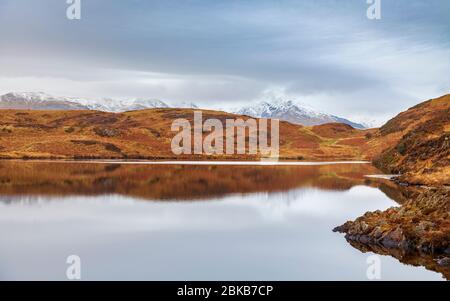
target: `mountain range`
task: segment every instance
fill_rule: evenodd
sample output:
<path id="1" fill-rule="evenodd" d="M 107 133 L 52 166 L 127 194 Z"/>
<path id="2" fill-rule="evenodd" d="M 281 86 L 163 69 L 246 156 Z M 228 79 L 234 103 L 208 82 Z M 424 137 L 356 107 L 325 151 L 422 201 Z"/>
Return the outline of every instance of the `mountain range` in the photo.
<path id="1" fill-rule="evenodd" d="M 277 99 L 269 101 L 265 100 L 253 105 L 248 106 L 234 110 L 233 113 L 241 115 L 245 115 L 257 118 L 269 118 L 278 119 L 301 125 L 311 126 L 329 123 L 344 123 L 350 125 L 355 128 L 362 129 L 367 128 L 368 126 L 358 123 L 333 115 L 321 112 L 305 105 L 301 105 L 291 100 L 283 100 Z"/>
<path id="2" fill-rule="evenodd" d="M 53 96 L 43 92 L 12 92 L 0 96 L 0 109 L 20 109 L 43 110 L 95 110 L 107 112 L 122 112 L 152 108 L 199 108 L 196 104 L 188 102 L 181 102 L 169 104 L 158 99 L 148 98 L 139 98 L 117 99 L 108 98 L 94 99 L 71 97 L 65 97 Z M 291 100 L 285 100 L 278 99 L 274 100 L 264 100 L 256 104 L 224 111 L 241 115 L 245 115 L 257 118 L 274 118 L 300 125 L 310 126 L 331 123 L 344 123 L 359 129 L 370 127 L 364 124 L 354 122 L 334 115 L 321 112 L 302 104 L 297 103 Z"/>

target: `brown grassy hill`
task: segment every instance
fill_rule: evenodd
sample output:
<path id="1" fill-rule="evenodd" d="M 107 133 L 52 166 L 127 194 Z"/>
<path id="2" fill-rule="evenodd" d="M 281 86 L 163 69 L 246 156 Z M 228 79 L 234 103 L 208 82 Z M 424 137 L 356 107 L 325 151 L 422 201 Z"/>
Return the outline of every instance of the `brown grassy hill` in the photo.
<path id="1" fill-rule="evenodd" d="M 387 148 L 376 157 L 374 163 L 381 169 L 387 172 L 402 174 L 400 180 L 415 184 L 421 184 L 436 185 L 443 184 L 450 185 L 450 95 L 446 95 L 441 97 L 424 102 L 411 108 L 406 111 L 401 113 L 380 128 L 373 143 L 386 144 Z"/>
<path id="2" fill-rule="evenodd" d="M 171 131 L 172 121 L 179 118 L 188 119 L 193 125 L 193 109 L 149 109 L 122 113 L 112 113 L 82 110 L 72 111 L 0 110 L 0 158 L 57 158 L 61 159 L 80 158 L 125 158 L 158 159 L 207 159 L 208 157 L 199 155 L 195 156 L 175 156 L 170 149 L 171 141 L 176 133 Z M 326 160 L 359 160 L 368 159 L 361 150 L 365 140 L 366 131 L 348 130 L 342 138 L 337 135 L 321 135 L 320 127 L 311 128 L 280 121 L 280 156 L 285 159 Z M 221 112 L 203 110 L 203 119 L 216 118 L 224 122 L 228 118 L 240 118 L 247 119 L 248 117 Z M 227 156 L 223 155 L 215 155 L 208 158 L 219 159 L 227 158 L 234 159 L 258 159 L 258 156 L 240 155 Z M 326 126 L 340 128 L 340 123 Z M 352 139 L 357 143 L 348 143 Z M 209 133 L 205 132 L 204 137 Z"/>
<path id="3" fill-rule="evenodd" d="M 379 150 L 384 148 L 374 160 L 374 164 L 386 172 L 395 173 L 401 173 L 399 181 L 411 184 L 423 184 L 431 186 L 438 186 L 438 188 L 421 188 L 415 195 L 411 195 L 403 205 L 383 211 L 368 212 L 354 221 L 349 221 L 333 230 L 346 233 L 346 239 L 359 249 L 367 249 L 380 254 L 391 254 L 397 258 L 408 258 L 406 262 L 419 262 L 432 269 L 441 271 L 448 279 L 450 272 L 447 258 L 442 259 L 439 254 L 450 254 L 450 189 L 444 185 L 450 185 L 450 94 L 419 104 L 396 116 L 379 129 L 366 145 L 370 148 Z M 423 253 L 430 254 L 437 254 L 438 257 L 422 257 Z"/>
<path id="4" fill-rule="evenodd" d="M 212 156 L 198 155 L 174 155 L 171 150 L 171 141 L 176 133 L 170 130 L 172 121 L 182 117 L 193 123 L 193 109 L 149 109 L 120 113 L 111 113 L 85 110 L 63 111 L 0 110 L 0 158 L 56 158 L 63 159 L 86 158 L 173 159 L 259 159 L 259 155 L 216 155 Z M 375 164 L 385 172 L 405 174 L 401 179 L 411 183 L 434 184 L 450 184 L 449 156 L 450 108 L 450 94 L 421 103 L 396 116 L 379 129 L 358 130 L 344 124 L 334 123 L 310 127 L 280 121 L 280 158 L 294 160 L 371 160 L 375 157 Z M 249 118 L 245 116 L 216 111 L 202 110 L 204 119 L 217 118 L 224 123 L 226 119 Z M 203 132 L 204 137 L 209 133 Z"/>
<path id="5" fill-rule="evenodd" d="M 352 136 L 354 133 L 358 131 L 349 125 L 341 123 L 330 123 L 321 125 L 314 126 L 312 127 L 312 131 L 317 134 L 323 137 L 334 138 L 339 138 Z"/>

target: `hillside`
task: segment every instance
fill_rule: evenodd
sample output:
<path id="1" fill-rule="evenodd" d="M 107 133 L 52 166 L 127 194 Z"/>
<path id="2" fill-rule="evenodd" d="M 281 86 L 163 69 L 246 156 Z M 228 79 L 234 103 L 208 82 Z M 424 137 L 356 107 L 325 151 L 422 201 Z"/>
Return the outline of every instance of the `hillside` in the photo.
<path id="1" fill-rule="evenodd" d="M 407 185 L 426 185 L 435 187 L 421 187 L 416 194 L 411 196 L 399 207 L 394 207 L 384 211 L 368 212 L 353 221 L 349 221 L 333 230 L 347 234 L 346 239 L 358 249 L 367 250 L 381 254 L 390 254 L 403 261 L 416 262 L 410 258 L 420 258 L 419 262 L 426 262 L 428 267 L 443 271 L 447 278 L 450 277 L 450 270 L 448 257 L 440 258 L 441 254 L 450 254 L 450 221 L 449 217 L 450 207 L 450 158 L 450 94 L 424 102 L 401 113 L 389 121 L 372 136 L 366 145 L 376 153 L 384 144 L 384 149 L 375 157 L 374 164 L 385 172 L 402 174 L 395 180 Z M 432 254 L 431 258 L 422 255 Z"/>
<path id="2" fill-rule="evenodd" d="M 85 110 L 60 111 L 56 110 L 45 111 L 27 110 L 2 110 L 0 124 L 0 158 L 58 158 L 62 159 L 85 158 L 118 158 L 151 159 L 216 159 L 220 158 L 239 159 L 258 159 L 258 156 L 238 155 L 218 155 L 208 157 L 199 155 L 175 156 L 171 150 L 171 140 L 177 132 L 170 132 L 172 121 L 179 118 L 187 118 L 193 125 L 193 109 L 176 109 L 164 108 L 115 113 Z M 365 131 L 355 130 L 348 125 L 345 129 L 343 134 L 331 136 L 327 135 L 321 136 L 321 127 L 330 128 L 335 127 L 341 129 L 341 124 L 325 125 L 311 128 L 280 121 L 280 155 L 282 159 L 327 160 L 358 160 L 371 159 L 363 154 L 362 149 L 367 139 L 366 134 L 372 130 Z M 203 110 L 203 119 L 216 118 L 223 121 L 228 118 L 249 118 L 224 112 Z"/>
<path id="3" fill-rule="evenodd" d="M 450 95 L 444 96 L 421 103 L 396 116 L 379 129 L 376 139 L 378 143 L 384 143 L 387 147 L 380 155 L 376 156 L 374 161 L 375 165 L 386 172 L 403 174 L 398 180 L 414 184 L 440 185 L 441 184 L 450 185 Z"/>
<path id="4" fill-rule="evenodd" d="M 88 110 L 1 110 L 0 131 L 0 158 L 58 158 L 62 159 L 85 158 L 179 159 L 259 159 L 259 155 L 219 155 L 209 156 L 195 155 L 175 156 L 171 150 L 170 143 L 176 133 L 170 130 L 172 121 L 179 118 L 186 118 L 193 124 L 193 109 L 156 108 L 118 113 Z M 398 173 L 403 175 L 398 180 L 415 184 L 441 185 L 450 183 L 450 94 L 421 103 L 396 116 L 379 129 L 358 130 L 344 123 L 332 123 L 307 127 L 283 121 L 280 124 L 280 159 L 301 160 L 374 160 L 375 165 L 387 173 Z M 220 120 L 241 118 L 245 120 L 250 117 L 217 111 L 202 110 L 204 120 L 208 118 L 216 118 Z"/>

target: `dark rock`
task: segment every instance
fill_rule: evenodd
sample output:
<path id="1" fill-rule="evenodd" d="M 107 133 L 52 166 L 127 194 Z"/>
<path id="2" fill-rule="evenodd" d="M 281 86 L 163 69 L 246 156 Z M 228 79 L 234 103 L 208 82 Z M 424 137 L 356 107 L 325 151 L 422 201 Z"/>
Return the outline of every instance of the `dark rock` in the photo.
<path id="1" fill-rule="evenodd" d="M 96 127 L 95 129 L 94 127 L 94 132 L 98 135 L 102 137 L 115 137 L 120 135 L 120 131 L 118 129 L 106 127 Z"/>
<path id="2" fill-rule="evenodd" d="M 438 265 L 443 266 L 450 266 L 450 258 L 446 257 L 442 258 L 441 258 L 437 260 Z"/>

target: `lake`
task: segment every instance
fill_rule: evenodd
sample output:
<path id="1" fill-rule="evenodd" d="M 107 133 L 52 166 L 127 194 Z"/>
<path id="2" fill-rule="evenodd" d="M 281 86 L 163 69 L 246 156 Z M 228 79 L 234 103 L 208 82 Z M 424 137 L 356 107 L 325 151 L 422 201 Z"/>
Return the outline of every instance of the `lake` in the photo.
<path id="1" fill-rule="evenodd" d="M 403 202 L 407 193 L 390 181 L 367 176 L 381 174 L 372 165 L 363 163 L 315 164 L 208 164 L 128 162 L 68 162 L 0 161 L 0 280 L 66 280 L 67 260 L 68 255 L 77 255 L 81 260 L 81 280 L 367 280 L 367 271 L 375 253 L 361 251 L 347 242 L 342 234 L 332 232 L 333 228 L 370 211 L 383 210 Z M 425 262 L 379 254 L 381 280 L 443 280 L 442 273 L 400 262 Z"/>

